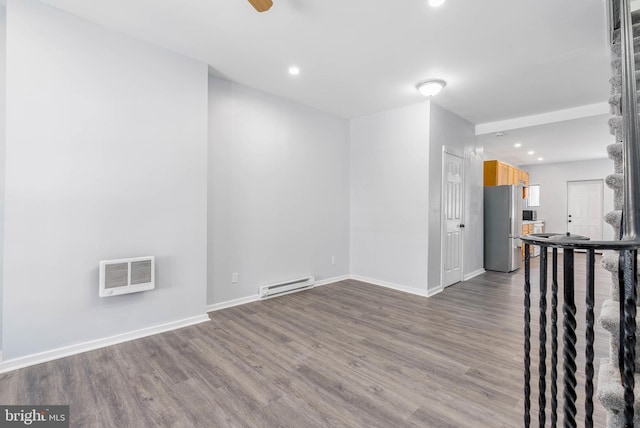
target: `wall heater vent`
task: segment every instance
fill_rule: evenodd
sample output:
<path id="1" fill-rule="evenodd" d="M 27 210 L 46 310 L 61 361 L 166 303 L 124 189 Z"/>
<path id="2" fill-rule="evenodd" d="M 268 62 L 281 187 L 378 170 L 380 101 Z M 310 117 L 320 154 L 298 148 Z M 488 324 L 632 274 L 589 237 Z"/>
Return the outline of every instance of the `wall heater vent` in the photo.
<path id="1" fill-rule="evenodd" d="M 282 295 L 311 288 L 314 286 L 315 280 L 314 276 L 305 277 L 268 285 L 260 286 L 260 298 L 263 299 Z"/>
<path id="2" fill-rule="evenodd" d="M 152 255 L 147 257 L 142 257 L 104 261 L 100 261 L 99 266 L 99 296 L 104 297 L 132 293 L 153 289 L 155 288 L 155 259 Z"/>

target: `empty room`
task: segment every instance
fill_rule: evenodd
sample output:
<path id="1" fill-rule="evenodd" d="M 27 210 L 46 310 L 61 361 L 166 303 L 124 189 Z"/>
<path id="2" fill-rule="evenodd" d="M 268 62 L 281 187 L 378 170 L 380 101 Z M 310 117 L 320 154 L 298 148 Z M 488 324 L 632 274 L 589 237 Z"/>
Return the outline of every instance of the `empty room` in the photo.
<path id="1" fill-rule="evenodd" d="M 640 401 L 634 397 L 635 353 L 636 264 L 640 223 L 640 159 L 636 86 L 640 22 L 640 2 L 624 0 L 509 1 L 415 0 L 408 2 L 312 0 L 0 0 L 0 427 L 511 427 L 563 423 L 567 426 L 640 426 Z"/>

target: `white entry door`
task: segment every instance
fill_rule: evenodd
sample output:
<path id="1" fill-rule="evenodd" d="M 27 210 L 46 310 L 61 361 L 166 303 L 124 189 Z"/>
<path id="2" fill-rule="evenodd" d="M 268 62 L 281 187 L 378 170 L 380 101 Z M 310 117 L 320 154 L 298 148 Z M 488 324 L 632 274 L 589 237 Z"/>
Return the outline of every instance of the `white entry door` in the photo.
<path id="1" fill-rule="evenodd" d="M 602 240 L 603 206 L 603 180 L 589 180 L 587 181 L 569 181 L 567 191 L 567 230 L 572 234 L 576 234 L 586 236 L 594 240 Z"/>
<path id="2" fill-rule="evenodd" d="M 463 251 L 463 232 L 464 228 L 463 219 L 464 214 L 463 209 L 463 158 L 454 154 L 443 152 L 443 184 L 442 207 L 442 283 L 444 287 L 462 281 L 463 277 L 462 257 Z"/>

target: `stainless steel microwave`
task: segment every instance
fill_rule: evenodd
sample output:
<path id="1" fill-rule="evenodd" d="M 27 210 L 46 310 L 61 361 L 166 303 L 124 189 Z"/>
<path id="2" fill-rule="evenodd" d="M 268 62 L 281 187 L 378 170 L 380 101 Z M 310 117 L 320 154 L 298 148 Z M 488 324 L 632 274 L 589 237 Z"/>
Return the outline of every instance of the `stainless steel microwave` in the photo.
<path id="1" fill-rule="evenodd" d="M 523 218 L 522 216 L 523 221 L 536 221 L 537 219 L 537 211 L 535 210 L 523 210 Z"/>

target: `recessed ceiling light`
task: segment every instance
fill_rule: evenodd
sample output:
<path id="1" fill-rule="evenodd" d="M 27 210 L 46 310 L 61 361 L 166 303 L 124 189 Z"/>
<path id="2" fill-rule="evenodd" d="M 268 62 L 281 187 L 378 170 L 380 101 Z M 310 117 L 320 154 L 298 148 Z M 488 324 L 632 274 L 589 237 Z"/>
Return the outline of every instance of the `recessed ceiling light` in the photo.
<path id="1" fill-rule="evenodd" d="M 444 80 L 434 79 L 427 80 L 417 83 L 416 87 L 423 96 L 429 97 L 433 96 L 437 94 L 446 86 L 446 82 Z"/>
<path id="2" fill-rule="evenodd" d="M 521 143 L 516 143 L 515 142 L 514 147 L 518 148 L 521 147 Z"/>
<path id="3" fill-rule="evenodd" d="M 300 68 L 297 66 L 291 66 L 288 71 L 290 75 L 299 75 L 300 73 Z"/>
<path id="4" fill-rule="evenodd" d="M 446 0 L 429 0 L 429 2 L 428 2 L 431 7 L 438 7 L 445 3 Z"/>
<path id="5" fill-rule="evenodd" d="M 542 161 L 545 159 L 542 157 L 538 157 L 537 161 L 538 159 L 538 161 Z"/>
<path id="6" fill-rule="evenodd" d="M 530 155 L 532 155 L 536 152 L 532 151 L 528 151 L 529 156 Z"/>

